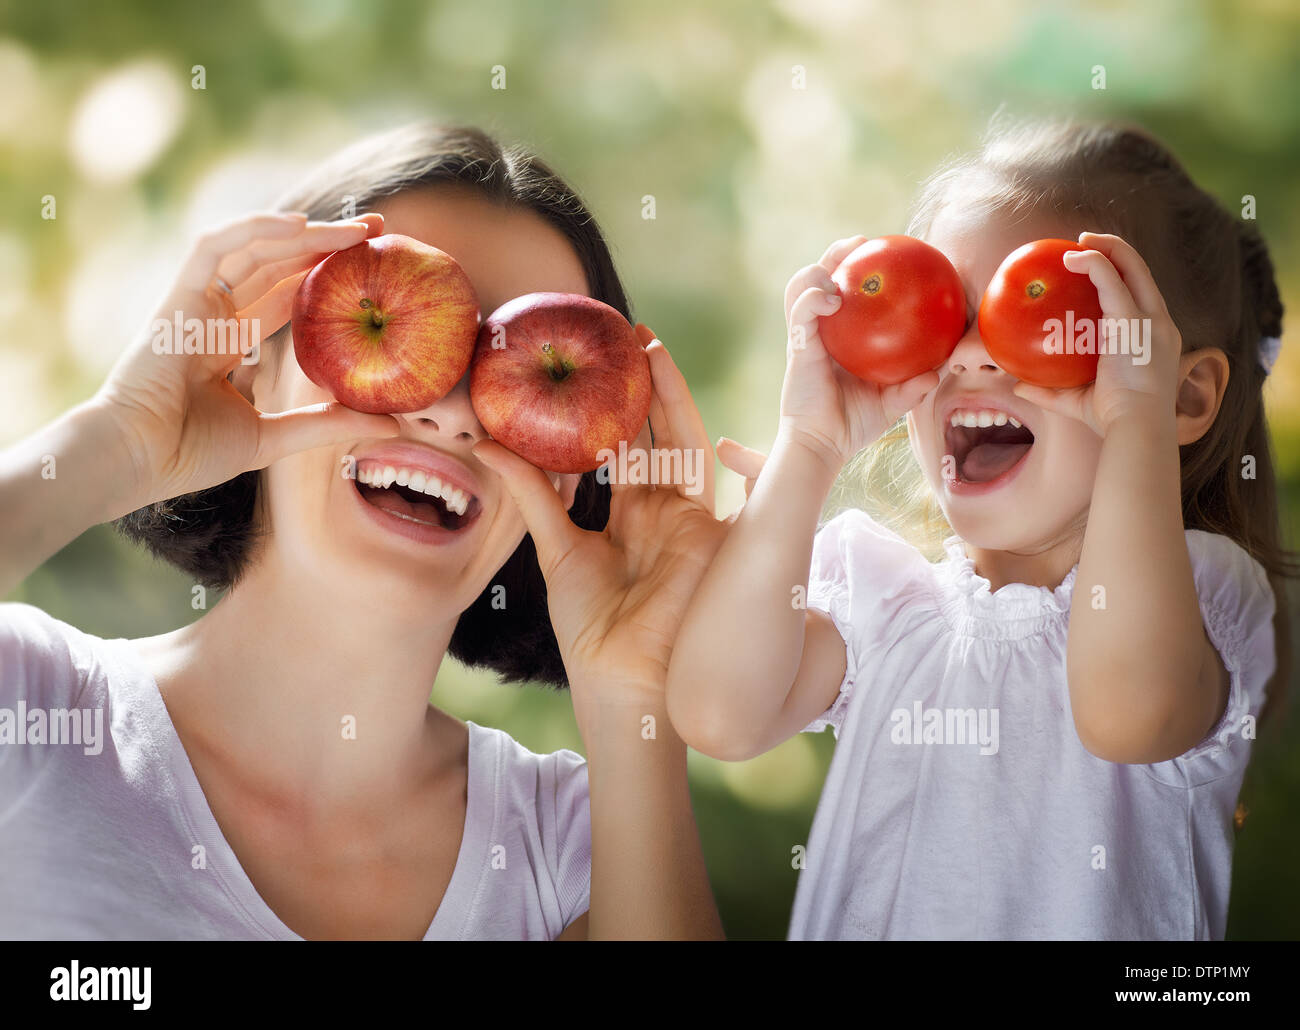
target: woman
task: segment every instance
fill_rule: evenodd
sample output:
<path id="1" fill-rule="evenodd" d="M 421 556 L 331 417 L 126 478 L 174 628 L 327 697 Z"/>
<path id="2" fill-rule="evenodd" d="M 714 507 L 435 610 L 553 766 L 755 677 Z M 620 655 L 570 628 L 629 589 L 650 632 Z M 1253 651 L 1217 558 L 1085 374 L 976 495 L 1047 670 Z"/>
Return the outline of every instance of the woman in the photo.
<path id="1" fill-rule="evenodd" d="M 10 710 L 11 743 L 0 750 L 0 937 L 544 938 L 720 936 L 689 801 L 684 746 L 666 718 L 662 686 L 681 608 L 723 532 L 713 515 L 711 475 L 704 492 L 600 484 L 594 475 L 547 475 L 490 441 L 471 411 L 467 375 L 448 396 L 415 413 L 370 416 L 343 408 L 298 369 L 286 325 L 298 283 L 327 254 L 383 232 L 405 234 L 450 252 L 470 276 L 484 314 L 520 294 L 544 290 L 590 294 L 627 314 L 627 303 L 601 234 L 574 192 L 536 158 L 472 130 L 414 126 L 366 141 L 342 153 L 278 205 L 281 213 L 246 217 L 199 239 L 158 317 L 255 319 L 281 329 L 264 342 L 256 365 L 228 355 L 159 355 L 145 338 L 130 346 L 96 395 L 10 450 L 0 468 L 0 508 L 4 514 L 0 595 L 91 524 L 111 520 L 205 585 L 230 591 L 193 625 L 143 640 L 100 641 L 25 605 L 0 605 L 0 712 Z M 587 754 L 534 755 L 500 732 L 461 722 L 427 703 L 446 653 L 513 678 L 567 682 Z M 472 495 L 466 514 L 440 534 L 413 533 L 343 471 L 367 460 L 428 470 Z M 655 384 L 650 426 L 637 443 L 702 449 L 711 474 L 713 457 L 697 411 L 667 351 L 640 325 Z M 100 748 L 55 743 L 51 729 L 67 709 L 83 712 L 87 736 L 102 710 Z M 331 222 L 350 206 L 366 215 Z"/>

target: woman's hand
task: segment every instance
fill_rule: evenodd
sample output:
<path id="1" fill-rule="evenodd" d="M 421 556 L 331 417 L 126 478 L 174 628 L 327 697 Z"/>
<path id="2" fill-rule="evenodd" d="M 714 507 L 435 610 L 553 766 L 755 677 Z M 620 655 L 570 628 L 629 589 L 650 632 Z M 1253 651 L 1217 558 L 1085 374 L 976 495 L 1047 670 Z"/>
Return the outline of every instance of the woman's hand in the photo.
<path id="1" fill-rule="evenodd" d="M 290 453 L 357 438 L 396 436 L 400 427 L 389 416 L 361 414 L 332 402 L 281 413 L 261 413 L 227 379 L 245 360 L 232 344 L 241 334 L 226 332 L 226 354 L 157 353 L 148 332 L 126 350 L 93 400 L 122 446 L 114 516 L 153 502 L 217 485 L 245 471 L 261 468 Z M 311 268 L 333 251 L 350 247 L 382 231 L 382 215 L 370 214 L 353 221 L 309 224 L 303 214 L 260 214 L 243 218 L 199 237 L 156 318 L 173 325 L 178 311 L 182 321 L 238 320 L 237 325 L 252 325 L 253 318 L 272 331 L 288 323 L 296 290 Z M 203 350 L 217 350 L 208 332 Z M 217 285 L 218 276 L 231 288 L 229 293 Z M 174 350 L 183 350 L 180 340 L 172 341 Z"/>
<path id="2" fill-rule="evenodd" d="M 686 483 L 662 485 L 626 485 L 613 478 L 610 520 L 604 532 L 585 531 L 573 524 L 547 475 L 495 442 L 483 441 L 474 448 L 475 455 L 500 474 L 515 501 L 536 544 L 540 568 L 546 580 L 551 617 L 568 675 L 579 726 L 586 740 L 590 714 L 607 704 L 661 712 L 669 659 L 686 604 L 720 544 L 729 522 L 715 519 L 713 453 L 702 420 L 683 378 L 666 349 L 647 328 L 638 324 L 636 331 L 647 352 L 654 384 L 649 420 L 655 450 L 677 449 L 700 470 L 698 491 Z M 649 434 L 644 431 L 629 450 L 651 447 Z"/>
<path id="3" fill-rule="evenodd" d="M 1140 364 L 1132 353 L 1100 353 L 1096 381 L 1073 389 L 1051 389 L 1017 381 L 1012 392 L 1043 409 L 1084 422 L 1103 438 L 1111 424 L 1125 414 L 1138 413 L 1172 421 L 1174 416 L 1181 337 L 1147 264 L 1133 247 L 1117 236 L 1084 232 L 1079 235 L 1080 250 L 1067 253 L 1064 266 L 1072 272 L 1088 275 L 1098 291 L 1103 320 L 1123 320 L 1128 326 L 1150 323 L 1150 348 Z M 1098 326 L 1098 347 L 1103 346 Z"/>
<path id="4" fill-rule="evenodd" d="M 796 438 L 820 455 L 833 471 L 874 440 L 939 384 L 939 375 L 931 370 L 898 385 L 880 387 L 857 378 L 836 363 L 826 350 L 819 333 L 819 319 L 837 311 L 843 301 L 831 276 L 845 257 L 868 239 L 862 235 L 834 242 L 818 263 L 797 271 L 786 287 L 785 303 L 788 332 L 786 375 L 781 396 L 781 431 Z"/>

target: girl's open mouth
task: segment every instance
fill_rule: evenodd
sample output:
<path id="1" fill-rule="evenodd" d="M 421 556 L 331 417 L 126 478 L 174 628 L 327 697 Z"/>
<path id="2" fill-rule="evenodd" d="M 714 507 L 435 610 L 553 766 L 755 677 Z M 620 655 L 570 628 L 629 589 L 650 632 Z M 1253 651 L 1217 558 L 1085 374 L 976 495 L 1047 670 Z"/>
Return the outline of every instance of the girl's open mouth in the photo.
<path id="1" fill-rule="evenodd" d="M 466 528 L 476 519 L 482 508 L 477 497 L 422 471 L 386 466 L 362 464 L 357 470 L 355 489 L 366 503 L 394 517 L 415 525 L 457 532 Z"/>
<path id="2" fill-rule="evenodd" d="M 995 409 L 958 409 L 951 412 L 944 432 L 945 452 L 955 460 L 955 485 L 991 485 L 1019 466 L 1033 446 L 1034 437 L 1031 431 L 1012 416 Z"/>

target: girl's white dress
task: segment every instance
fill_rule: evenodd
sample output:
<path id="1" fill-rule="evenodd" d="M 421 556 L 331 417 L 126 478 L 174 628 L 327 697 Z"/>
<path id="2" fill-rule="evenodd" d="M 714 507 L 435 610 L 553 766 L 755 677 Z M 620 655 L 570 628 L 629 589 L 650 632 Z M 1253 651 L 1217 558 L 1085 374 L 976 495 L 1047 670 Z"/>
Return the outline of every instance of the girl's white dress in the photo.
<path id="1" fill-rule="evenodd" d="M 1226 712 L 1205 740 L 1176 759 L 1148 765 L 1121 765 L 1097 759 L 1081 745 L 1073 724 L 1065 671 L 1069 606 L 1077 565 L 1055 590 L 1015 583 L 992 592 L 955 536 L 945 541 L 947 559 L 936 564 L 862 512 L 850 509 L 823 526 L 815 539 L 808 604 L 829 613 L 847 643 L 847 671 L 837 699 L 807 730 L 834 729 L 838 743 L 811 830 L 790 926 L 789 938 L 1156 939 L 1222 939 L 1227 915 L 1236 803 L 1267 682 L 1274 671 L 1274 596 L 1262 567 L 1227 537 L 1193 530 L 1185 532 L 1204 624 L 1232 679 Z"/>

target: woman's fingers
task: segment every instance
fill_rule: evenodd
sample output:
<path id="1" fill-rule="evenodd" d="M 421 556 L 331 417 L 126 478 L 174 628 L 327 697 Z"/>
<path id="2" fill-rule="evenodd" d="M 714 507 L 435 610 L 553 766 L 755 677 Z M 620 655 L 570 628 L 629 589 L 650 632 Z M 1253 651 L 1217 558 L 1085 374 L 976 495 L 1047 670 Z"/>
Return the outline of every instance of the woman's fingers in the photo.
<path id="1" fill-rule="evenodd" d="M 674 484 L 680 496 L 698 503 L 712 513 L 713 505 L 714 473 L 712 447 L 701 416 L 683 376 L 663 343 L 656 338 L 646 348 L 650 360 L 654 391 L 660 402 L 667 427 L 672 455 L 660 465 L 682 473 Z M 697 477 L 687 476 L 687 462 L 700 473 Z"/>
<path id="2" fill-rule="evenodd" d="M 336 444 L 359 438 L 386 438 L 399 435 L 402 429 L 397 420 L 387 415 L 366 414 L 347 408 L 335 400 L 279 413 L 258 413 L 259 433 L 253 468 L 263 468 L 285 456 L 304 450 Z"/>
<path id="3" fill-rule="evenodd" d="M 349 248 L 383 231 L 382 215 L 374 214 L 345 222 L 329 223 L 310 223 L 303 232 L 292 238 L 284 240 L 256 240 L 247 246 L 229 254 L 220 262 L 218 274 L 234 289 L 237 309 L 246 306 L 286 275 L 303 267 L 302 261 L 318 262 L 337 250 Z M 298 265 L 267 281 L 267 270 L 292 264 Z"/>
<path id="4" fill-rule="evenodd" d="M 228 253 L 257 239 L 287 239 L 302 233 L 307 225 L 306 215 L 302 213 L 274 213 L 245 217 L 204 233 L 199 236 L 178 277 L 178 285 L 184 289 L 203 295 L 212 284 L 221 261 Z"/>
<path id="5" fill-rule="evenodd" d="M 545 473 L 496 442 L 488 440 L 480 442 L 473 447 L 474 456 L 499 476 L 516 505 L 535 544 L 540 568 L 548 583 L 556 568 L 573 548 L 581 543 L 583 531 L 571 521 L 555 487 Z"/>

